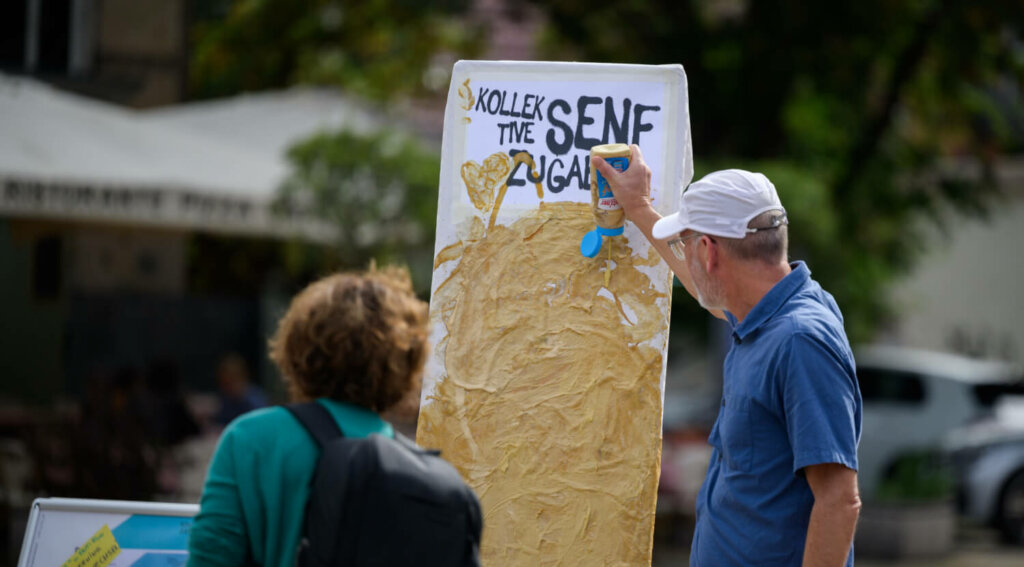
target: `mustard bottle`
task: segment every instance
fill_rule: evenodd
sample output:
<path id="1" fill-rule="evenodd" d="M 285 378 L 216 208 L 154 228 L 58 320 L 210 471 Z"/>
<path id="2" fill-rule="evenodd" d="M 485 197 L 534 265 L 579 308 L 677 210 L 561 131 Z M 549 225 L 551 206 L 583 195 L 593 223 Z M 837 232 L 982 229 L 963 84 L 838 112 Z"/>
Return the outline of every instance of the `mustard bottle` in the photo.
<path id="1" fill-rule="evenodd" d="M 580 250 L 584 256 L 592 258 L 597 256 L 603 245 L 603 237 L 621 235 L 624 230 L 625 212 L 615 198 L 607 181 L 596 169 L 591 166 L 590 184 L 592 205 L 596 226 L 595 230 L 588 232 L 581 241 Z M 624 171 L 628 168 L 631 155 L 630 147 L 625 144 L 605 144 L 592 147 L 590 153 L 591 157 L 602 157 L 610 165 L 618 171 Z"/>

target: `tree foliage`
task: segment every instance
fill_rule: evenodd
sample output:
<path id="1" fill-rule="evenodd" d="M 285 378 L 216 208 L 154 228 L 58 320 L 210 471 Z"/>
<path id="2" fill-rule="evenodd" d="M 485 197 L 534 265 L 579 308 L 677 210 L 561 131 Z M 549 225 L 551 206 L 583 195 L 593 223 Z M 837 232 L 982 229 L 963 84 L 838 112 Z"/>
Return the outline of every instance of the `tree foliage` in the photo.
<path id="1" fill-rule="evenodd" d="M 432 255 L 440 168 L 438 151 L 407 135 L 389 129 L 366 135 L 345 131 L 318 134 L 292 147 L 287 154 L 293 171 L 281 187 L 277 206 L 287 212 L 314 215 L 332 223 L 339 228 L 338 246 L 339 262 L 346 267 L 365 267 L 371 260 L 415 262 L 417 254 Z M 417 279 L 417 288 L 423 289 L 423 282 Z"/>
<path id="2" fill-rule="evenodd" d="M 922 237 L 922 218 L 948 227 L 951 213 L 983 215 L 998 196 L 991 168 L 996 155 L 1024 150 L 1024 105 L 1022 101 L 1024 4 L 1016 0 L 872 0 L 822 3 L 811 0 L 638 0 L 610 3 L 574 0 L 535 3 L 549 24 L 540 40 L 544 58 L 629 63 L 682 63 L 687 71 L 697 174 L 737 165 L 763 171 L 773 179 L 790 212 L 794 257 L 809 260 L 814 274 L 840 301 L 853 339 L 866 340 L 892 314 L 884 289 L 897 277 L 907 272 L 930 243 Z M 481 43 L 480 27 L 459 25 L 459 18 L 470 6 L 469 0 L 218 0 L 198 4 L 191 80 L 196 96 L 221 95 L 306 82 L 337 85 L 377 102 L 444 86 L 455 53 L 470 55 Z M 311 206 L 343 224 L 345 262 L 357 264 L 374 254 L 392 254 L 414 225 L 431 231 L 437 177 L 399 193 L 389 190 L 404 174 L 417 179 L 421 173 L 397 173 L 408 159 L 391 159 L 384 137 L 361 139 L 345 133 L 321 136 L 291 152 L 295 173 L 282 195 L 288 206 Z M 368 180 L 383 184 L 380 201 L 364 202 Z M 414 205 L 398 219 L 393 204 L 423 198 L 424 205 Z M 951 156 L 969 164 L 966 169 L 945 167 Z M 374 217 L 389 228 L 380 233 L 366 222 Z"/>
<path id="3" fill-rule="evenodd" d="M 482 37 L 477 28 L 460 26 L 460 19 L 469 6 L 469 0 L 422 2 L 411 0 L 216 0 L 196 3 L 190 81 L 193 97 L 227 96 L 246 91 L 281 88 L 301 83 L 335 86 L 360 96 L 384 116 L 388 116 L 388 105 L 416 95 L 444 92 L 454 59 L 474 53 Z M 399 260 L 413 265 L 414 283 L 421 292 L 428 290 L 439 170 L 439 151 L 389 129 L 367 135 L 346 131 L 320 133 L 294 146 L 287 155 L 293 170 L 279 191 L 278 208 L 316 215 L 337 225 L 339 236 L 330 268 L 362 268 L 373 258 L 380 261 Z M 284 254 L 289 273 L 304 273 L 325 267 L 322 249 L 289 241 Z"/>
<path id="4" fill-rule="evenodd" d="M 216 0 L 197 4 L 197 20 L 192 33 L 194 52 L 190 69 L 190 82 L 194 95 L 201 97 L 229 95 L 244 91 L 283 87 L 297 83 L 335 85 L 377 101 L 387 100 L 397 95 L 445 87 L 452 54 L 472 49 L 480 40 L 473 29 L 461 26 L 454 16 L 463 12 L 468 4 L 468 0 L 445 0 L 430 2 L 411 0 Z"/>
<path id="5" fill-rule="evenodd" d="M 536 3 L 546 11 L 550 24 L 544 38 L 545 55 L 552 58 L 635 63 L 682 63 L 687 71 L 692 129 L 698 172 L 738 165 L 761 169 L 773 179 L 791 215 L 794 257 L 809 259 L 816 277 L 838 298 L 854 339 L 865 340 L 892 313 L 883 290 L 893 279 L 909 270 L 928 244 L 921 236 L 922 218 L 948 224 L 949 213 L 983 214 L 999 195 L 990 169 L 997 154 L 1024 150 L 1024 112 L 1021 94 L 1024 75 L 1024 3 L 1008 0 L 877 0 L 821 3 L 808 0 L 638 0 L 601 5 L 579 0 L 564 0 L 557 3 Z M 969 169 L 944 167 L 952 156 L 970 163 Z"/>

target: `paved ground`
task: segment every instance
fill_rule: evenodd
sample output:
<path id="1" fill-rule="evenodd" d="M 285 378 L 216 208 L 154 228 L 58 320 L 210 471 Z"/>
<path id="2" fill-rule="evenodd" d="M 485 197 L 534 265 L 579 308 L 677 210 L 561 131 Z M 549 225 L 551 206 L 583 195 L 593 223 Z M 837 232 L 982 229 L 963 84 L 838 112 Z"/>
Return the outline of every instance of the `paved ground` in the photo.
<path id="1" fill-rule="evenodd" d="M 1009 549 L 1004 550 L 972 550 L 957 551 L 948 557 L 911 561 L 890 561 L 859 559 L 854 563 L 858 567 L 1024 567 L 1024 551 Z M 688 565 L 689 555 L 687 549 L 655 548 L 653 567 L 676 567 Z"/>
<path id="2" fill-rule="evenodd" d="M 893 561 L 887 561 L 871 559 L 858 559 L 856 563 L 857 567 L 1024 567 L 1024 548 L 1001 544 L 995 531 L 962 523 L 957 529 L 957 539 L 953 553 L 948 556 L 928 559 Z"/>
<path id="3" fill-rule="evenodd" d="M 995 534 L 989 530 L 970 526 L 961 526 L 958 531 L 957 542 L 954 552 L 947 556 L 934 558 L 915 560 L 897 560 L 893 561 L 863 558 L 858 558 L 855 563 L 857 567 L 1024 567 L 1024 548 L 1007 546 L 1000 544 Z M 687 566 L 689 559 L 688 549 L 663 545 L 655 545 L 652 567 L 670 567 Z"/>

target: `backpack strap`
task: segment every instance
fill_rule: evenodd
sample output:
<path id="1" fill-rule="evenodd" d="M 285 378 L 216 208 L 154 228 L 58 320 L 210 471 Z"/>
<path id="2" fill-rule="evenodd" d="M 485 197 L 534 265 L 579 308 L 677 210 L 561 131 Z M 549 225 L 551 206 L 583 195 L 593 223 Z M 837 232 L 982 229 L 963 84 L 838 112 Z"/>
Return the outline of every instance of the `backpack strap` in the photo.
<path id="1" fill-rule="evenodd" d="M 285 407 L 311 435 L 321 449 L 331 441 L 339 437 L 344 437 L 344 434 L 327 408 L 315 401 L 289 404 Z"/>

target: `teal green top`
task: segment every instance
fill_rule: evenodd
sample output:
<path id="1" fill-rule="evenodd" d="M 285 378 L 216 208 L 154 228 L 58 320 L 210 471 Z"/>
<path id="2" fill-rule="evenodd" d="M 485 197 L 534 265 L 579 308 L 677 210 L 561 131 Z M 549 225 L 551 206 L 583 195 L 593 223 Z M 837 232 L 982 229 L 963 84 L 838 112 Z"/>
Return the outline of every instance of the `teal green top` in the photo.
<path id="1" fill-rule="evenodd" d="M 200 502 L 200 511 L 193 524 L 189 544 L 188 566 L 239 566 L 244 564 L 248 551 L 257 563 L 265 567 L 284 567 L 293 565 L 297 546 L 300 540 L 309 488 L 319 455 L 319 449 L 304 427 L 283 407 L 273 407 L 250 412 L 233 421 L 224 431 L 210 465 Z M 361 438 L 373 433 L 394 437 L 393 427 L 371 410 L 348 403 L 319 399 L 320 403 L 327 407 L 347 437 Z"/>

